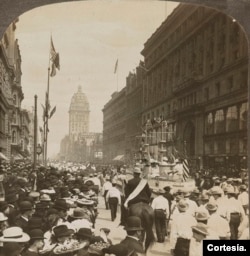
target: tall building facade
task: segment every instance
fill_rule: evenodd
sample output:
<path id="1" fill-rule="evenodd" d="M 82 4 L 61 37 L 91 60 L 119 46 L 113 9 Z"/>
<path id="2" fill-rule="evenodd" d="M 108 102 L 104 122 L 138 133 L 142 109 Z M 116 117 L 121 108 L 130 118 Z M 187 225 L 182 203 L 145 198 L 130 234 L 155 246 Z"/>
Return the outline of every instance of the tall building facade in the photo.
<path id="1" fill-rule="evenodd" d="M 15 34 L 17 19 L 9 26 L 0 42 L 0 152 L 8 158 L 8 160 L 13 160 L 22 158 L 29 155 L 27 146 L 28 144 L 28 132 L 29 134 L 28 125 L 29 119 L 25 111 L 21 108 L 21 104 L 24 97 L 22 89 L 21 80 L 22 73 L 21 68 L 21 55 L 17 39 L 15 38 Z"/>
<path id="2" fill-rule="evenodd" d="M 222 167 L 231 168 L 246 168 L 247 150 L 247 115 L 248 111 L 247 84 L 248 73 L 247 40 L 238 23 L 228 16 L 213 9 L 197 6 L 180 4 L 152 35 L 145 43 L 141 53 L 144 57 L 145 69 L 141 97 L 142 104 L 141 115 L 141 126 L 143 130 L 143 142 L 147 147 L 147 151 L 151 156 L 159 161 L 163 151 L 168 156 L 181 155 L 189 158 L 191 165 L 198 167 L 218 168 Z M 112 136 L 115 132 L 114 130 L 105 137 Z M 104 125 L 104 136 L 107 131 Z M 112 105 L 110 101 L 110 110 Z"/>
<path id="3" fill-rule="evenodd" d="M 127 111 L 126 96 L 126 88 L 124 88 L 119 92 L 114 92 L 111 97 L 111 100 L 104 106 L 103 111 L 103 142 L 104 162 L 109 162 L 114 159 L 118 161 L 123 161 L 125 156 L 126 124 L 126 115 Z"/>
<path id="4" fill-rule="evenodd" d="M 102 158 L 102 133 L 97 133 L 89 132 L 89 125 L 90 111 L 89 104 L 88 100 L 86 96 L 82 91 L 81 85 L 79 86 L 77 91 L 72 97 L 69 109 L 69 134 L 64 137 L 61 141 L 60 150 L 60 156 L 61 160 L 76 162 L 99 162 Z"/>
<path id="5" fill-rule="evenodd" d="M 247 42 L 244 33 L 236 22 L 229 17 L 212 9 L 188 5 L 179 5 L 170 16 L 145 43 L 142 53 L 145 59 L 145 64 L 148 70 L 144 81 L 142 121 L 152 119 L 161 115 L 165 117 L 168 123 L 169 138 L 165 144 L 171 152 L 173 147 L 182 152 L 197 165 L 201 167 L 239 166 L 247 156 L 247 131 L 246 118 L 248 109 L 247 96 L 247 65 L 248 61 L 247 54 Z M 154 148 L 158 146 L 159 141 L 155 135 L 161 131 L 162 127 L 158 125 L 149 128 L 150 138 L 150 152 L 155 153 Z"/>

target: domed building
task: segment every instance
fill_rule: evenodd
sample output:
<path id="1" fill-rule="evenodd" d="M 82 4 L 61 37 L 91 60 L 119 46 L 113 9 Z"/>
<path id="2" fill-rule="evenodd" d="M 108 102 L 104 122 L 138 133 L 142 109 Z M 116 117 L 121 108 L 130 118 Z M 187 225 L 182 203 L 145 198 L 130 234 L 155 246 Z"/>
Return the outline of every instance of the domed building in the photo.
<path id="1" fill-rule="evenodd" d="M 88 133 L 89 131 L 89 116 L 90 112 L 89 108 L 89 104 L 88 100 L 86 96 L 82 91 L 81 86 L 79 86 L 77 91 L 72 97 L 69 110 L 69 133 L 70 139 L 76 141 L 79 137 L 81 134 Z"/>
<path id="2" fill-rule="evenodd" d="M 69 134 L 64 137 L 61 141 L 60 152 L 60 156 L 61 160 L 71 161 L 80 163 L 85 162 L 98 162 L 102 157 L 102 133 L 93 133 L 89 132 L 89 125 L 90 111 L 88 99 L 86 95 L 82 91 L 81 85 L 79 86 L 77 92 L 73 94 L 70 104 L 69 111 Z"/>

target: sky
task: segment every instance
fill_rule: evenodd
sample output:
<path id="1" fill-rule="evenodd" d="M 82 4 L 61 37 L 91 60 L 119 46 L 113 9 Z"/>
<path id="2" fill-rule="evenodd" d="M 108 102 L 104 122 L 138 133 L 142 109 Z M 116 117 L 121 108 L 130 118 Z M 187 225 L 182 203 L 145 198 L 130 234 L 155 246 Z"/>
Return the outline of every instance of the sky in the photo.
<path id="1" fill-rule="evenodd" d="M 69 117 L 68 112 L 71 99 L 79 86 L 88 98 L 90 107 L 90 132 L 102 132 L 103 124 L 103 115 L 102 110 L 104 106 L 111 98 L 112 92 L 123 89 L 129 72 L 133 72 L 140 61 L 144 57 L 140 54 L 145 43 L 177 5 L 177 3 L 160 1 L 121 1 L 115 0 L 97 1 L 79 1 L 68 3 L 55 4 L 37 8 L 25 13 L 19 17 L 16 32 L 16 39 L 18 39 L 22 62 L 22 86 L 24 94 L 24 99 L 22 103 L 22 108 L 31 110 L 34 105 L 34 96 L 38 95 L 38 125 L 43 127 L 42 114 L 42 105 L 45 100 L 45 93 L 47 88 L 50 47 L 50 39 L 52 35 L 55 50 L 60 54 L 60 69 L 55 76 L 50 78 L 50 87 L 49 94 L 51 107 L 56 106 L 56 112 L 49 121 L 48 156 L 52 157 L 59 153 L 61 140 L 69 131 L 68 123 Z M 115 63 L 118 58 L 118 66 L 116 74 L 114 74 Z"/>

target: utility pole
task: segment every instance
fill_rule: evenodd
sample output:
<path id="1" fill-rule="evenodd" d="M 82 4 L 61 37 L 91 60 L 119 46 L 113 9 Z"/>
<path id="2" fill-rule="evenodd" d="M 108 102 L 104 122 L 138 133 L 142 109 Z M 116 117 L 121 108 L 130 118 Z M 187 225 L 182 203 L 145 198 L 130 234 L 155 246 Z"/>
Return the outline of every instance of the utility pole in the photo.
<path id="1" fill-rule="evenodd" d="M 36 167 L 37 157 L 37 95 L 35 95 L 34 98 L 34 143 L 33 147 L 34 145 L 33 154 L 33 169 L 37 168 Z"/>

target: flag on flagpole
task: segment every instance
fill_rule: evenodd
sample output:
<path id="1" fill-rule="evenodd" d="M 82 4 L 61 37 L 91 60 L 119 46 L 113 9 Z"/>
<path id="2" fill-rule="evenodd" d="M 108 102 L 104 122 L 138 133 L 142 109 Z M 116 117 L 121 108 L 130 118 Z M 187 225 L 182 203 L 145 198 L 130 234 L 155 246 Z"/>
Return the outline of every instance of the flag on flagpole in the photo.
<path id="1" fill-rule="evenodd" d="M 189 168 L 187 159 L 184 159 L 182 163 L 183 165 L 183 178 L 185 182 L 190 176 Z"/>
<path id="2" fill-rule="evenodd" d="M 49 119 L 50 118 L 51 118 L 56 111 L 56 106 L 55 106 L 50 113 Z"/>
<path id="3" fill-rule="evenodd" d="M 114 75 L 117 71 L 118 65 L 118 59 L 117 59 L 115 64 L 114 73 Z"/>
<path id="4" fill-rule="evenodd" d="M 50 76 L 52 77 L 56 75 L 56 69 L 60 70 L 59 55 L 59 54 L 60 53 L 56 52 L 53 42 L 52 38 L 51 36 L 51 40 L 50 55 L 51 67 L 51 71 Z"/>

